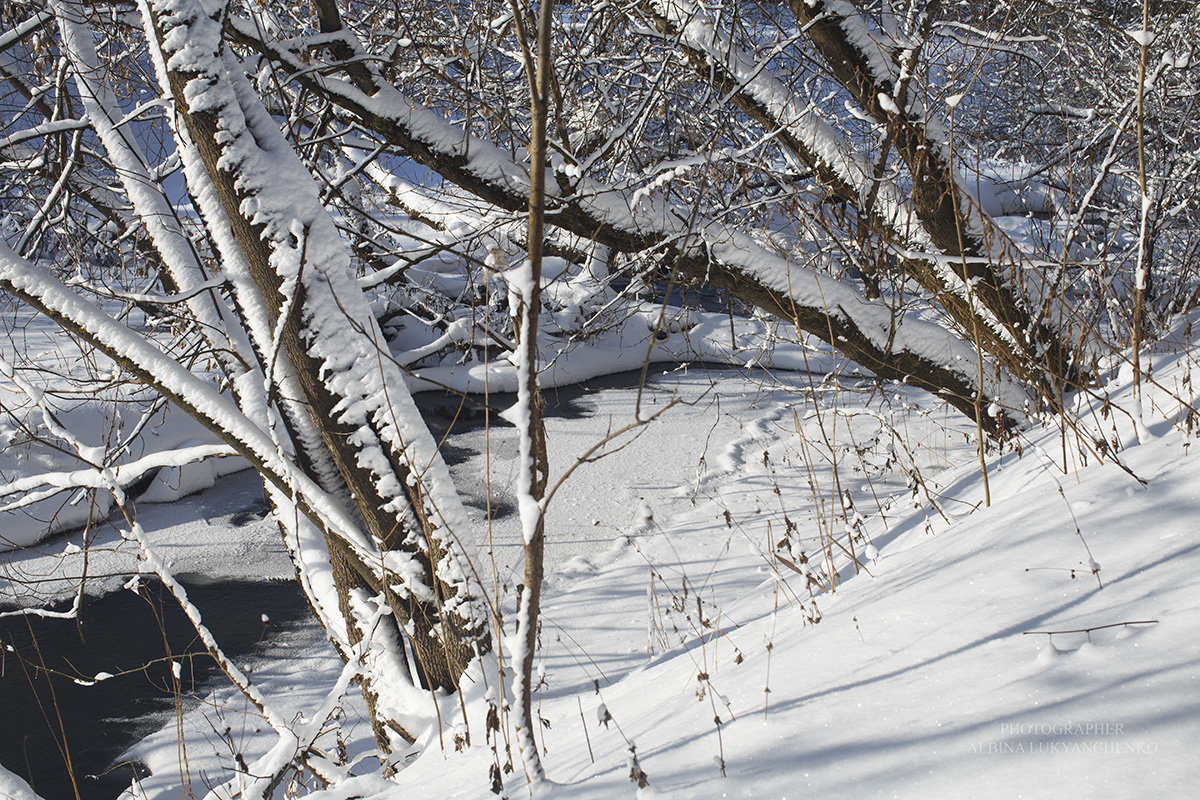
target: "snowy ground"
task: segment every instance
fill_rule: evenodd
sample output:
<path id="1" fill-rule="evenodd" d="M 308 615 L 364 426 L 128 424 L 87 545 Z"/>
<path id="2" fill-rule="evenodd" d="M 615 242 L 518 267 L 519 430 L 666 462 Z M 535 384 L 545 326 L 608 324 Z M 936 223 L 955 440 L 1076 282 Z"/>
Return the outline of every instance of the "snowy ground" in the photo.
<path id="1" fill-rule="evenodd" d="M 169 504 L 151 503 L 138 505 L 138 519 L 148 532 L 157 551 L 172 564 L 176 575 L 190 584 L 224 580 L 277 580 L 294 578 L 294 570 L 263 498 L 262 482 L 254 473 L 243 471 L 217 479 L 210 490 L 179 499 Z M 0 554 L 0 595 L 5 602 L 26 605 L 70 598 L 78 589 L 80 581 L 86 574 L 86 592 L 94 596 L 120 589 L 130 575 L 138 573 L 138 545 L 123 539 L 114 519 L 93 528 L 90 543 L 85 551 L 82 529 L 21 550 Z"/>
<path id="2" fill-rule="evenodd" d="M 1128 470 L 1082 455 L 1074 437 L 1043 429 L 1021 441 L 1023 454 L 992 455 L 988 462 L 990 508 L 966 426 L 936 410 L 913 409 L 911 396 L 866 405 L 867 392 L 823 391 L 820 417 L 802 395 L 764 393 L 743 382 L 736 433 L 708 440 L 703 475 L 646 482 L 624 471 L 682 441 L 703 440 L 716 415 L 710 408 L 704 426 L 684 413 L 646 430 L 641 444 L 649 453 L 602 461 L 576 483 L 596 486 L 549 524 L 551 542 L 582 553 L 563 559 L 551 579 L 542 636 L 543 684 L 538 695 L 551 797 L 1190 797 L 1200 776 L 1200 563 L 1194 518 L 1200 488 L 1186 427 L 1187 408 L 1154 386 L 1147 391 L 1143 431 L 1122 411 L 1083 415 L 1118 445 Z M 377 778 L 366 777 L 326 796 L 391 796 L 417 786 L 430 797 L 489 797 L 488 771 L 498 755 L 478 744 L 460 753 L 436 740 L 399 775 L 408 789 L 391 789 Z M 258 677 L 299 709 L 312 706 L 337 671 L 336 658 L 317 649 L 304 658 L 265 664 Z M 149 796 L 178 796 L 181 779 L 174 728 L 136 748 L 158 773 L 143 784 Z M 847 554 L 852 542 L 831 491 L 832 471 L 825 435 L 836 453 L 840 480 L 864 520 L 853 544 L 862 566 L 856 575 Z M 1175 352 L 1156 356 L 1155 380 L 1191 403 L 1188 360 Z M 197 744 L 188 749 L 192 776 L 215 775 L 232 763 L 229 749 L 206 758 Z M 352 698 L 341 731 L 352 753 L 370 748 Z M 628 398 L 602 394 L 591 420 L 628 415 Z M 880 431 L 880 418 L 900 428 L 917 458 L 911 465 Z M 1106 391 L 1118 408 L 1133 408 L 1128 386 L 1113 382 Z M 617 484 L 630 489 L 604 512 L 587 511 L 587 497 L 607 503 Z M 633 745 L 648 784 L 639 790 L 630 778 Z M 525 797 L 519 762 L 506 790 L 509 797 Z M 247 760 L 271 741 L 247 735 L 242 744 Z M 213 701 L 228 714 L 239 702 L 222 689 Z M 577 533 L 588 516 L 605 518 L 600 532 Z M 212 734 L 201 709 L 186 724 Z M 833 548 L 834 589 L 822 554 Z M 671 457 L 695 467 L 694 450 Z M 507 759 L 503 734 L 497 748 L 501 764 Z"/>
<path id="3" fill-rule="evenodd" d="M 651 372 L 651 381 L 639 392 L 639 372 L 625 373 L 599 381 L 603 388 L 590 388 L 582 393 L 548 390 L 546 427 L 553 486 L 559 487 L 548 508 L 547 564 L 569 571 L 590 565 L 647 512 L 668 519 L 704 497 L 706 486 L 729 477 L 726 455 L 748 436 L 748 428 L 773 415 L 792 401 L 791 387 L 807 387 L 821 378 L 799 373 L 780 373 L 783 383 L 761 370 L 747 371 L 701 365 Z M 485 572 L 491 572 L 492 553 L 502 582 L 520 578 L 520 523 L 514 508 L 517 442 L 514 427 L 474 428 L 450 437 L 452 473 L 479 527 Z M 639 418 L 653 420 L 617 435 Z M 488 523 L 488 488 L 493 519 Z"/>
<path id="4" fill-rule="evenodd" d="M 592 383 L 605 387 L 547 392 L 551 412 L 546 421 L 553 473 L 559 475 L 574 467 L 551 506 L 547 524 L 559 534 L 547 543 L 548 565 L 593 557 L 607 550 L 645 498 L 663 513 L 690 505 L 704 481 L 716 476 L 710 462 L 744 434 L 744 420 L 754 420 L 766 407 L 776 408 L 786 394 L 765 372 L 695 366 L 652 373 L 652 381 L 638 393 L 639 373 L 624 373 Z M 213 489 L 171 501 L 138 503 L 138 518 L 156 552 L 173 565 L 176 576 L 189 583 L 220 580 L 289 579 L 294 573 L 263 498 L 261 481 L 250 471 L 212 478 Z M 456 422 L 445 444 L 452 472 L 478 527 L 483 578 L 490 583 L 494 572 L 505 583 L 520 572 L 520 524 L 513 508 L 516 444 L 514 428 L 484 426 L 478 409 L 473 422 Z M 94 528 L 86 553 L 82 530 L 0 556 L 0 595 L 7 603 L 69 598 L 86 572 L 91 595 L 115 590 L 137 569 L 138 547 L 122 539 L 117 518 Z M 653 422 L 604 441 L 636 418 L 640 394 L 642 418 L 660 414 Z M 785 373 L 793 384 L 808 385 L 808 375 Z M 452 397 L 442 413 L 451 418 L 460 413 Z M 502 395 L 491 402 L 503 406 L 508 398 Z M 489 488 L 492 522 L 488 524 Z"/>
<path id="5" fill-rule="evenodd" d="M 816 383 L 800 373 L 783 373 L 780 386 L 733 372 L 675 371 L 642 395 L 643 415 L 680 401 L 617 452 L 579 468 L 552 503 L 548 529 L 552 564 L 543 625 L 538 713 L 545 721 L 546 797 L 1190 797 L 1200 776 L 1200 555 L 1195 522 L 1200 471 L 1190 453 L 1191 360 L 1185 341 L 1161 345 L 1139 426 L 1126 369 L 1091 403 L 1079 404 L 1087 440 L 1106 438 L 1128 468 L 1097 460 L 1074 434 L 1039 428 L 988 461 L 989 506 L 969 424 L 914 393 L 880 396 L 867 382 Z M 241 562 L 281 576 L 289 571 L 249 475 L 224 477 L 212 491 L 165 506 L 144 505 L 140 519 L 182 571 L 218 577 Z M 181 763 L 175 724 L 134 748 L 155 772 L 137 790 L 150 797 L 198 796 L 267 749 L 275 739 L 232 691 L 221 687 L 181 721 L 188 759 Z M 506 728 L 493 750 L 476 727 L 473 746 L 457 753 L 447 730 L 444 751 L 433 731 L 393 785 L 369 774 L 323 796 L 401 796 L 417 785 L 427 797 L 489 797 L 489 769 L 508 760 Z M 513 583 L 516 527 L 508 500 L 511 431 L 475 429 L 451 437 L 453 469 L 469 505 L 481 515 L 489 493 L 501 516 L 491 527 L 500 589 Z M 266 692 L 297 713 L 314 708 L 341 668 L 314 630 L 296 632 L 259 658 L 252 673 Z M 553 468 L 559 474 L 607 434 L 634 420 L 635 387 L 572 395 L 571 415 L 547 420 Z M 370 732 L 352 690 L 324 742 L 372 764 Z M 42 546 L 57 558 L 20 556 L 21 569 L 69 562 L 59 538 Z M 512 798 L 530 796 L 516 762 L 505 792 Z M 640 789 L 630 780 L 632 751 L 648 783 Z"/>

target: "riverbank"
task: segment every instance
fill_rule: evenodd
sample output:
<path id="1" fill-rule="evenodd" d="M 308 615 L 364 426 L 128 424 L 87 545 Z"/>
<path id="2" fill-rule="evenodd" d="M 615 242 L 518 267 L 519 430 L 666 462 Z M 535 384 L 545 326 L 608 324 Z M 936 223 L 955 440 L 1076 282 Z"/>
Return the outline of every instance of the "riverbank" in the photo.
<path id="1" fill-rule="evenodd" d="M 551 797 L 857 797 L 1187 796 L 1200 774 L 1189 755 L 1200 742 L 1200 555 L 1193 526 L 1200 475 L 1189 453 L 1193 436 L 1188 342 L 1182 340 L 1153 357 L 1154 381 L 1135 404 L 1127 370 L 1113 364 L 1108 386 L 1076 408 L 1077 429 L 1036 428 L 987 458 L 986 487 L 969 423 L 906 388 L 794 375 L 789 386 L 733 374 L 675 373 L 642 395 L 643 413 L 683 399 L 613 455 L 581 466 L 551 504 L 548 531 L 552 563 L 543 618 L 537 705 Z M 489 798 L 492 767 L 515 766 L 505 777 L 508 797 L 527 795 L 506 723 L 488 746 L 471 727 L 426 731 L 394 783 L 382 778 L 356 690 L 339 699 L 321 746 L 343 754 L 354 777 L 324 796 L 310 774 L 289 775 L 290 791 L 320 797 L 391 797 L 414 788 L 435 797 Z M 276 736 L 231 688 L 219 686 L 173 724 L 139 742 L 126 756 L 151 768 L 129 797 L 182 797 L 235 778 L 274 744 Z M 494 509 L 492 556 L 483 561 L 505 619 L 511 620 L 515 546 L 505 502 L 508 432 L 479 428 L 479 411 L 447 440 L 452 468 L 475 514 Z M 293 719 L 317 709 L 340 672 L 340 661 L 317 635 L 306 648 L 279 647 L 249 661 L 256 684 Z M 635 420 L 636 387 L 610 386 L 558 399 L 563 413 L 548 419 L 554 475 L 611 432 Z M 458 752 L 453 739 L 470 732 L 476 745 Z M 1095 457 L 1100 439 L 1121 459 Z"/>
<path id="2" fill-rule="evenodd" d="M 185 660 L 203 666 L 186 689 L 172 683 L 167 665 L 195 635 L 171 603 L 151 617 L 147 602 L 125 590 L 130 578 L 139 572 L 138 547 L 122 538 L 118 520 L 92 528 L 52 537 L 32 547 L 0 554 L 0 594 L 6 605 L 53 606 L 62 612 L 81 597 L 81 620 L 11 617 L 0 622 L 0 638 L 24 654 L 35 636 L 46 661 L 77 678 L 97 673 L 114 674 L 150 662 L 146 673 L 85 687 L 68 678 L 53 683 L 61 702 L 44 680 L 33 684 L 14 671 L 0 689 L 6 709 L 22 722 L 0 740 L 0 762 L 29 778 L 46 797 L 65 796 L 72 788 L 61 743 L 65 735 L 83 798 L 114 798 L 134 774 L 128 765 L 94 780 L 128 747 L 160 725 L 176 702 L 193 709 L 216 674 L 208 658 Z M 660 521 L 690 507 L 706 486 L 729 473 L 723 457 L 763 414 L 771 415 L 817 378 L 786 372 L 791 384 L 777 384 L 765 371 L 696 366 L 651 371 L 649 383 L 639 386 L 641 372 L 621 373 L 547 391 L 547 425 L 553 473 L 573 472 L 550 507 L 547 561 L 554 582 L 620 554 L 624 534 L 652 504 Z M 292 643 L 279 640 L 285 627 L 260 625 L 259 614 L 300 625 L 308 612 L 291 581 L 293 569 L 269 514 L 257 475 L 244 471 L 216 478 L 212 486 L 169 503 L 138 503 L 136 512 L 150 544 L 216 622 L 217 639 L 236 657 L 262 656 L 237 633 L 248 631 L 274 649 Z M 505 595 L 520 578 L 520 528 L 511 501 L 516 443 L 512 429 L 494 415 L 512 402 L 508 395 L 491 395 L 489 411 L 480 398 L 426 392 L 417 398 L 443 449 L 479 532 L 481 581 Z M 303 628 L 305 640 L 317 639 L 317 653 L 303 657 L 336 666 L 317 627 L 287 627 L 289 638 Z M 592 449 L 640 415 L 655 420 Z M 171 640 L 167 648 L 152 621 L 162 615 Z M 61 723 L 52 706 L 59 701 L 65 706 Z M 278 607 L 275 598 L 292 598 L 289 608 Z M 246 618 L 231 628 L 229 616 Z"/>
<path id="3" fill-rule="evenodd" d="M 1095 401 L 1079 404 L 1080 436 L 1101 435 L 1118 449 L 1120 461 L 1095 458 L 1094 442 L 1050 427 L 1034 430 L 987 460 L 987 487 L 966 423 L 902 390 L 880 398 L 866 387 L 813 386 L 820 403 L 806 404 L 804 392 L 758 406 L 738 437 L 707 453 L 701 486 L 668 482 L 627 515 L 609 551 L 559 562 L 546 594 L 536 705 L 549 783 L 533 793 L 555 798 L 880 797 L 954 798 L 1188 796 L 1200 776 L 1192 754 L 1200 741 L 1200 554 L 1193 525 L 1200 474 L 1190 453 L 1189 395 L 1179 396 L 1194 365 L 1184 343 L 1154 358 L 1154 387 L 1144 389 L 1145 426 L 1112 409 L 1133 407 L 1128 371 L 1114 366 L 1111 382 Z M 352 696 L 330 729 L 362 775 L 325 794 L 301 774 L 292 789 L 316 797 L 393 797 L 416 790 L 438 798 L 490 798 L 489 773 L 512 756 L 510 730 L 458 752 L 452 742 L 467 729 L 429 732 L 393 784 L 375 772 L 369 733 Z M 336 660 L 313 652 L 307 673 L 290 660 L 260 677 L 296 710 L 315 708 L 337 671 Z M 148 796 L 171 796 L 181 780 L 174 754 L 179 731 L 163 731 L 135 749 L 156 771 L 141 784 Z M 262 732 L 241 742 L 249 763 L 275 740 Z M 517 761 L 504 789 L 508 797 L 529 796 Z M 204 763 L 211 774 L 234 775 L 229 758 L 216 752 Z M 701 436 L 693 427 L 666 427 L 659 443 Z M 221 708 L 240 702 L 227 688 L 213 699 Z M 187 723 L 199 732 L 208 724 L 194 715 Z M 550 540 L 570 532 L 551 525 Z M 831 486 L 851 494 L 846 506 Z"/>

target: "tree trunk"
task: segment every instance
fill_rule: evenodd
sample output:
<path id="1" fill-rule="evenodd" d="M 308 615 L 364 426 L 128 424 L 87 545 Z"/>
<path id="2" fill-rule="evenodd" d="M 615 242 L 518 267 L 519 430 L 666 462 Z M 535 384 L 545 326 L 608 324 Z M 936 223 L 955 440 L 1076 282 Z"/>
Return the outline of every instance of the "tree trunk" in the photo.
<path id="1" fill-rule="evenodd" d="M 161 49 L 160 76 L 188 135 L 178 143 L 186 158 L 194 153 L 211 184 L 214 202 L 205 208 L 208 225 L 226 224 L 229 236 L 215 235 L 229 272 L 243 266 L 266 319 L 247 321 L 262 369 L 282 396 L 285 425 L 302 463 L 351 504 L 378 551 L 383 580 L 335 541 L 329 542 L 340 603 L 354 645 L 367 633 L 359 593 L 391 606 L 396 642 L 402 630 L 411 645 L 422 683 L 432 689 L 453 689 L 471 660 L 490 649 L 486 614 L 467 585 L 467 568 L 457 537 L 470 535 L 468 523 L 431 438 L 420 422 L 398 369 L 391 361 L 381 332 L 355 283 L 338 233 L 319 202 L 313 182 L 223 48 L 220 24 L 204 15 L 200 3 L 172 3 L 169 11 L 152 2 L 146 7 L 147 31 Z M 373 709 L 386 686 L 368 679 L 363 688 Z M 382 727 L 403 730 L 398 721 L 376 717 L 377 733 L 385 746 Z M 391 654 L 398 665 L 406 663 L 402 652 Z"/>

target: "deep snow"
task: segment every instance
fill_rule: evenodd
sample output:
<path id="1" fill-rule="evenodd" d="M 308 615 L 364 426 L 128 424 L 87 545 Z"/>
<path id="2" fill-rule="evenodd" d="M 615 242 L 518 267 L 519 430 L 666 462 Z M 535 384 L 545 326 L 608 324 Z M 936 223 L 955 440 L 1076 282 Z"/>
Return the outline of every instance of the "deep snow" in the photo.
<path id="1" fill-rule="evenodd" d="M 547 527 L 549 564 L 537 697 L 551 797 L 1051 797 L 1190 796 L 1200 776 L 1192 755 L 1200 741 L 1200 597 L 1194 517 L 1200 482 L 1189 452 L 1197 418 L 1191 383 L 1194 340 L 1185 327 L 1157 345 L 1142 402 L 1131 391 L 1128 365 L 1112 364 L 1108 386 L 1077 402 L 1075 432 L 1048 421 L 987 458 L 988 508 L 971 424 L 924 395 L 859 378 L 699 366 L 669 369 L 640 390 L 640 418 L 663 414 L 602 446 L 566 480 L 550 504 Z M 193 581 L 289 577 L 292 570 L 252 473 L 223 476 L 201 470 L 195 481 L 167 474 L 161 503 L 139 503 L 138 518 L 156 552 L 176 574 Z M 494 753 L 472 713 L 471 727 L 429 731 L 392 784 L 375 773 L 372 738 L 353 688 L 341 700 L 321 744 L 360 759 L 346 783 L 319 796 L 399 796 L 416 787 L 433 797 L 488 797 L 490 766 L 508 762 L 506 727 Z M 220 686 L 182 719 L 187 759 L 181 767 L 178 728 L 172 724 L 131 751 L 154 771 L 131 796 L 176 797 L 227 781 L 273 746 L 276 737 L 230 688 Z M 452 473 L 479 533 L 478 573 L 509 616 L 520 567 L 520 529 L 511 501 L 515 465 L 512 427 L 482 427 L 478 409 L 446 438 Z M 637 373 L 603 380 L 603 388 L 548 392 L 551 484 L 605 437 L 638 419 Z M 302 652 L 279 640 L 249 664 L 255 683 L 286 715 L 312 713 L 338 679 L 341 663 L 313 626 Z M 70 596 L 84 560 L 78 534 L 5 555 L 5 599 Z M 96 527 L 88 557 L 90 592 L 116 591 L 137 566 L 135 550 L 112 523 Z M 169 416 L 149 446 L 168 449 L 191 441 Z M 529 795 L 516 762 L 504 789 L 512 799 Z M 0 791 L 21 797 L 14 779 L 0 773 Z M 1101 440 L 1124 464 L 1095 458 Z M 469 731 L 474 746 L 456 752 L 453 740 Z M 493 395 L 489 419 L 512 399 Z M 201 495 L 178 496 L 214 481 Z"/>
<path id="2" fill-rule="evenodd" d="M 599 461 L 592 476 L 576 475 L 577 503 L 613 494 L 604 477 L 636 491 L 644 503 L 622 498 L 588 551 L 562 560 L 549 583 L 543 625 L 538 712 L 545 721 L 546 797 L 1189 797 L 1200 776 L 1193 754 L 1200 741 L 1200 598 L 1194 518 L 1198 490 L 1185 406 L 1154 385 L 1146 390 L 1146 430 L 1137 435 L 1127 374 L 1114 370 L 1106 416 L 1099 400 L 1081 419 L 1119 446 L 1126 469 L 1079 454 L 1083 448 L 1051 426 L 1023 436 L 1020 456 L 1010 450 L 987 460 L 992 506 L 987 508 L 969 425 L 907 393 L 872 398 L 869 385 L 812 388 L 822 399 L 820 418 L 803 391 L 785 394 L 741 383 L 737 430 L 708 444 L 702 474 L 649 486 L 622 472 L 707 433 L 686 413 L 646 428 L 639 443 L 646 451 Z M 427 736 L 424 748 L 391 784 L 368 774 L 318 796 L 489 797 L 488 771 L 496 756 L 476 727 L 474 746 L 455 752 L 453 730 Z M 295 711 L 313 707 L 340 670 L 333 653 L 318 650 L 258 665 L 255 680 Z M 845 552 L 836 551 L 837 591 L 829 592 L 818 530 L 822 526 L 850 549 L 831 489 L 832 474 L 821 423 L 834 446 L 841 483 L 866 521 L 855 547 L 863 564 L 856 575 Z M 156 770 L 141 786 L 148 796 L 178 796 L 181 782 L 175 729 L 143 741 L 133 752 Z M 233 759 L 228 745 L 206 754 L 213 728 L 202 707 L 187 718 L 190 775 L 229 778 Z M 1187 342 L 1165 343 L 1155 358 L 1154 380 L 1193 405 Z M 351 696 L 333 728 L 370 773 L 370 735 Z M 917 460 L 905 470 L 903 449 L 864 445 L 880 428 L 880 418 L 901 431 Z M 549 526 L 549 539 L 569 551 L 574 533 L 569 509 Z M 271 744 L 273 737 L 247 730 L 238 743 L 247 762 Z M 810 599 L 806 580 L 773 554 L 798 564 L 802 550 L 820 585 Z M 241 702 L 222 687 L 208 705 L 236 715 Z M 527 796 L 518 762 L 505 790 L 510 798 Z M 639 790 L 630 780 L 632 744 L 648 784 Z M 610 412 L 603 392 L 583 428 Z M 615 391 L 614 425 L 629 414 Z"/>

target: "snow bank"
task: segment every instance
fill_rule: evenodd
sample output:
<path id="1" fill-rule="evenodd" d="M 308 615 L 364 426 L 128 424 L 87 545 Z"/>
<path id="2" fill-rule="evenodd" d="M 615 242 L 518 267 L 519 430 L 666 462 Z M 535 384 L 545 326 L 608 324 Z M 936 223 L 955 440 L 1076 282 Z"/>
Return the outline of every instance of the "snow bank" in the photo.
<path id="1" fill-rule="evenodd" d="M 1098 460 L 1070 433 L 1064 450 L 1057 427 L 1034 432 L 1013 451 L 988 456 L 991 507 L 983 507 L 983 483 L 968 426 L 902 388 L 876 397 L 814 383 L 807 392 L 818 404 L 777 395 L 741 408 L 741 429 L 706 453 L 704 478 L 686 487 L 674 480 L 649 488 L 612 524 L 614 547 L 564 560 L 548 587 L 539 668 L 538 714 L 546 721 L 544 758 L 554 798 L 663 797 L 839 797 L 1188 796 L 1200 775 L 1191 754 L 1200 743 L 1200 575 L 1193 523 L 1199 467 L 1188 457 L 1195 414 L 1187 342 L 1177 341 L 1153 356 L 1153 377 L 1142 402 L 1148 422 L 1141 431 L 1120 408 L 1133 404 L 1127 370 L 1114 365 L 1111 382 L 1094 401 L 1079 401 L 1085 443 L 1098 436 L 1117 448 L 1124 465 Z M 481 743 L 457 752 L 448 733 L 444 751 L 433 742 L 389 784 L 367 776 L 317 796 L 397 797 L 415 787 L 440 798 L 487 798 L 490 768 L 506 755 Z M 173 730 L 140 750 L 161 773 L 156 788 L 178 781 Z M 689 418 L 656 434 L 656 447 L 695 435 L 696 422 Z M 291 697 L 312 696 L 333 671 L 314 668 Z M 509 797 L 523 794 L 519 766 L 506 778 Z M 550 525 L 548 539 L 570 541 L 576 528 Z M 593 475 L 576 500 L 606 491 Z M 361 727 L 351 752 L 369 751 L 369 733 Z M 641 790 L 630 782 L 631 768 L 649 780 Z M 618 481 L 628 461 L 609 466 Z M 278 667 L 295 676 L 295 661 Z"/>
<path id="2" fill-rule="evenodd" d="M 230 456 L 211 433 L 174 408 L 156 406 L 137 389 L 117 385 L 90 396 L 82 396 L 69 380 L 88 368 L 96 375 L 109 371 L 117 378 L 113 365 L 60 332 L 55 324 L 24 309 L 7 322 L 13 330 L 0 341 L 0 356 L 21 372 L 35 377 L 42 399 L 66 428 L 76 433 L 88 446 L 101 449 L 111 467 L 127 466 L 124 483 L 137 489 L 135 496 L 143 503 L 168 503 L 212 485 L 217 478 L 247 467 L 243 459 Z M 105 491 L 94 491 L 94 472 L 50 433 L 32 401 L 8 381 L 0 381 L 0 544 L 0 551 L 32 545 L 52 535 L 102 521 L 112 510 L 112 497 Z"/>

